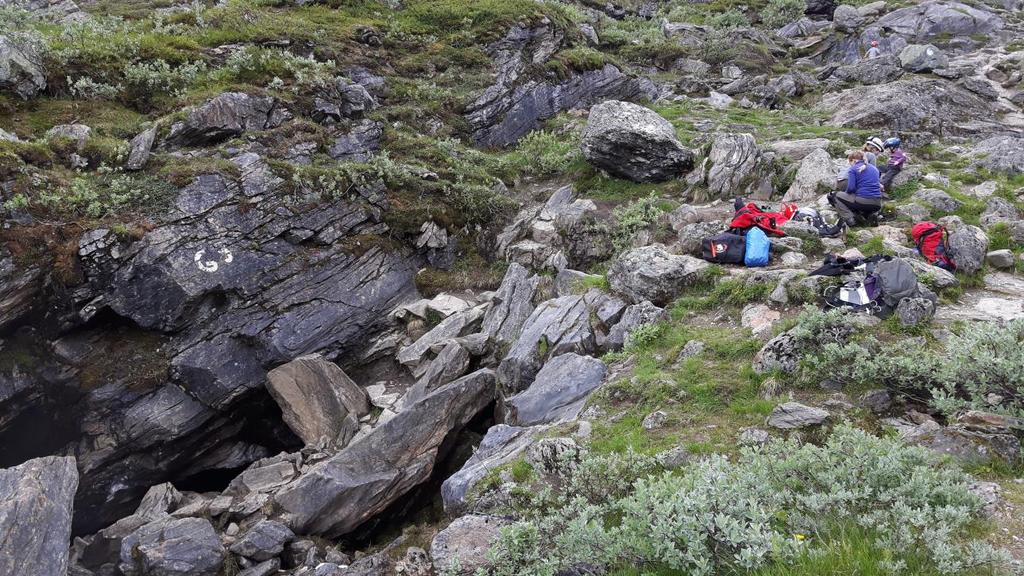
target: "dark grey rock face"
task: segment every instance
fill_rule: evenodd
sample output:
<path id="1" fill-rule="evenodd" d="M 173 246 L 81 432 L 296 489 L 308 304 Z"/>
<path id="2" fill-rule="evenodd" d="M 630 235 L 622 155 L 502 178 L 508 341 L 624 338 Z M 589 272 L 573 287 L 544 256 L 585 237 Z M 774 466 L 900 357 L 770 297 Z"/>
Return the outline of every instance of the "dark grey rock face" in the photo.
<path id="1" fill-rule="evenodd" d="M 236 136 L 248 131 L 269 129 L 278 126 L 290 117 L 290 113 L 271 97 L 259 97 L 237 92 L 227 92 L 216 97 L 191 111 L 186 120 L 174 124 L 166 141 L 168 145 L 193 146 L 212 144 Z"/>
<path id="2" fill-rule="evenodd" d="M 506 423 L 517 426 L 530 426 L 574 419 L 582 410 L 587 398 L 603 381 L 607 368 L 604 362 L 594 357 L 568 353 L 550 359 L 537 374 L 532 384 L 524 391 L 507 399 L 505 403 L 508 413 Z"/>
<path id="3" fill-rule="evenodd" d="M 454 576 L 470 576 L 477 573 L 477 570 L 486 570 L 491 564 L 486 555 L 490 548 L 500 535 L 500 529 L 511 522 L 498 517 L 479 515 L 468 515 L 457 519 L 435 536 L 431 543 L 430 554 L 435 570 L 439 573 L 450 574 Z M 453 571 L 456 566 L 458 571 Z"/>
<path id="4" fill-rule="evenodd" d="M 581 143 L 583 153 L 589 162 L 613 175 L 637 182 L 654 182 L 667 180 L 680 175 L 693 167 L 693 153 L 682 146 L 676 136 L 674 127 L 666 120 L 653 111 L 638 105 L 619 101 L 607 101 L 592 108 Z"/>
<path id="5" fill-rule="evenodd" d="M 142 386 L 128 379 L 106 382 L 88 391 L 82 402 L 84 440 L 74 445 L 85 480 L 77 497 L 76 532 L 93 532 L 129 512 L 149 485 L 191 476 L 204 470 L 240 468 L 268 454 L 264 445 L 239 441 L 238 436 L 271 406 L 264 388 L 267 370 L 306 354 L 321 353 L 330 358 L 359 351 L 387 325 L 387 312 L 415 298 L 414 278 L 420 259 L 401 248 L 374 247 L 362 252 L 350 252 L 341 241 L 350 235 L 380 233 L 387 228 L 377 220 L 377 207 L 364 200 L 294 204 L 274 194 L 280 183 L 255 154 L 236 157 L 242 173 L 240 185 L 219 174 L 202 175 L 182 190 L 163 222 L 133 244 L 90 238 L 83 259 L 87 282 L 75 296 L 81 318 L 104 308 L 146 330 L 149 342 L 160 339 L 147 354 L 170 368 Z M 291 432 L 263 423 L 269 437 L 294 442 Z M 75 361 L 83 368 L 104 358 Z M 150 456 L 159 449 L 160 459 Z"/>
<path id="6" fill-rule="evenodd" d="M 365 119 L 353 125 L 346 133 L 337 137 L 328 152 L 329 156 L 335 160 L 355 162 L 367 162 L 375 152 L 380 149 L 383 136 L 383 123 L 376 121 Z"/>
<path id="7" fill-rule="evenodd" d="M 463 427 L 495 399 L 495 384 L 493 371 L 481 370 L 453 382 L 408 407 L 388 422 L 373 430 L 369 435 L 304 473 L 302 477 L 274 496 L 291 528 L 299 533 L 339 536 L 349 533 L 384 510 L 397 499 L 429 478 L 439 458 L 446 438 Z"/>
<path id="8" fill-rule="evenodd" d="M 829 81 L 841 84 L 851 84 L 868 85 L 885 84 L 899 79 L 904 73 L 901 67 L 889 59 L 881 58 L 861 60 L 853 63 L 836 67 L 829 78 Z"/>
<path id="9" fill-rule="evenodd" d="M 68 567 L 68 543 L 70 539 L 73 498 L 78 485 L 79 478 L 75 458 L 51 456 L 32 460 L 15 467 L 0 470 L 0 564 L 0 574 L 30 574 L 64 576 Z"/>
<path id="10" fill-rule="evenodd" d="M 480 146 L 499 147 L 514 143 L 542 121 L 568 109 L 587 106 L 608 99 L 631 100 L 654 97 L 657 91 L 652 83 L 626 75 L 616 66 L 609 64 L 599 69 L 577 74 L 562 82 L 544 81 L 527 78 L 526 70 L 532 63 L 543 62 L 561 46 L 563 38 L 551 24 L 541 24 L 535 27 L 514 26 L 503 39 L 490 46 L 488 52 L 496 62 L 496 82 L 467 107 L 465 116 L 472 129 L 474 141 Z"/>

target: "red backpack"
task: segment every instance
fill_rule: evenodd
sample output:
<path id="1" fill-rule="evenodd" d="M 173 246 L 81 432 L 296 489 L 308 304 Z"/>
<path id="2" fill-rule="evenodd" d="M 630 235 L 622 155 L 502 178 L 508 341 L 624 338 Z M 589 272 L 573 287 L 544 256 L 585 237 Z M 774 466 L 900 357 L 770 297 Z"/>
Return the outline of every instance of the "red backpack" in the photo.
<path id="1" fill-rule="evenodd" d="M 797 206 L 791 203 L 783 204 L 781 212 L 764 212 L 755 203 L 749 203 L 736 211 L 733 219 L 730 224 L 730 230 L 745 231 L 756 226 L 768 234 L 779 236 L 786 236 L 781 228 L 782 224 L 788 221 L 797 210 Z"/>
<path id="2" fill-rule="evenodd" d="M 948 246 L 946 229 L 942 226 L 932 222 L 925 221 L 915 224 L 911 231 L 912 238 L 916 245 L 918 253 L 930 263 L 941 268 L 952 271 L 956 270 L 956 264 L 950 256 L 950 251 Z"/>

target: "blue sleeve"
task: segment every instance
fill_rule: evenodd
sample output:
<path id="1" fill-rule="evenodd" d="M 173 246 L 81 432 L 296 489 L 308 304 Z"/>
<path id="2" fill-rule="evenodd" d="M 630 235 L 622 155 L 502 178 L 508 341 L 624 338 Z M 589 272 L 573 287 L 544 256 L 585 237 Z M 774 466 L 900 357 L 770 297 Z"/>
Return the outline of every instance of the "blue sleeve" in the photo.
<path id="1" fill-rule="evenodd" d="M 847 192 L 852 194 L 856 192 L 857 186 L 857 173 L 854 167 L 850 167 L 848 170 L 846 193 Z"/>

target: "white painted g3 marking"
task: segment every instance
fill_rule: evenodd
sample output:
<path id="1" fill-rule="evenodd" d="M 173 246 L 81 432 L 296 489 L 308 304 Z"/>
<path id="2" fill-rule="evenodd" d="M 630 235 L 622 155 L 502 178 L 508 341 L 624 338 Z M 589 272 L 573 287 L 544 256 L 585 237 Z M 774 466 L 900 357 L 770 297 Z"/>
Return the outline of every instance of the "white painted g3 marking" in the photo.
<path id="1" fill-rule="evenodd" d="M 219 269 L 220 263 L 216 260 L 205 260 L 205 250 L 198 250 L 194 256 L 194 260 L 198 268 L 203 271 L 209 273 L 215 272 Z M 228 264 L 233 261 L 233 255 L 229 249 L 225 248 L 220 248 L 218 252 L 221 262 Z"/>

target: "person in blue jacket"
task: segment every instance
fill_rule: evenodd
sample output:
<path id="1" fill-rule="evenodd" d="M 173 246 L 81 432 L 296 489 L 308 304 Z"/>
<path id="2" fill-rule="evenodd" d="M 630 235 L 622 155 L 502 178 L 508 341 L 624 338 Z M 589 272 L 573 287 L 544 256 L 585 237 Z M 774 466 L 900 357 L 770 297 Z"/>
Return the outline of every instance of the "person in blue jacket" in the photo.
<path id="1" fill-rule="evenodd" d="M 862 151 L 853 151 L 848 156 L 849 167 L 847 174 L 847 186 L 845 191 L 831 193 L 828 198 L 830 204 L 834 206 L 843 222 L 850 226 L 860 223 L 871 225 L 877 225 L 877 218 L 882 206 L 882 195 L 879 172 L 877 168 L 864 160 L 864 155 Z"/>

